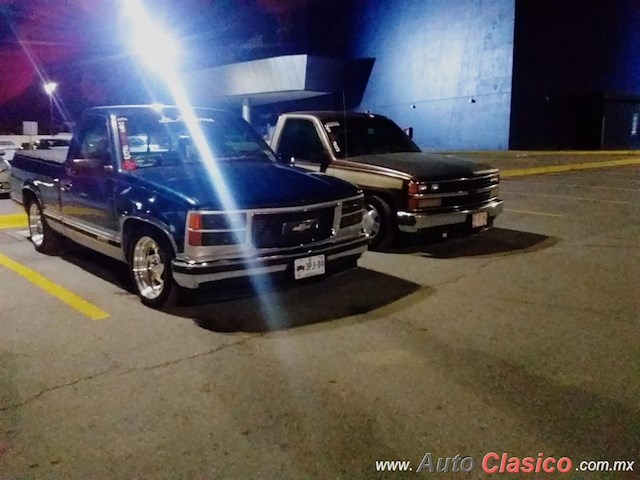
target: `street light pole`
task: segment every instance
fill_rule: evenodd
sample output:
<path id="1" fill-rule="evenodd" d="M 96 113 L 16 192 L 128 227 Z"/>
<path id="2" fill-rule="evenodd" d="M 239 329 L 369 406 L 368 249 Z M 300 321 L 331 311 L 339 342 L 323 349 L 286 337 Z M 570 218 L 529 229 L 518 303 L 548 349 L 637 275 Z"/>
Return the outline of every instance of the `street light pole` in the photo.
<path id="1" fill-rule="evenodd" d="M 49 124 L 50 135 L 53 135 L 53 95 L 58 85 L 56 82 L 49 82 L 44 85 L 44 89 L 49 97 L 50 109 L 50 126 Z"/>

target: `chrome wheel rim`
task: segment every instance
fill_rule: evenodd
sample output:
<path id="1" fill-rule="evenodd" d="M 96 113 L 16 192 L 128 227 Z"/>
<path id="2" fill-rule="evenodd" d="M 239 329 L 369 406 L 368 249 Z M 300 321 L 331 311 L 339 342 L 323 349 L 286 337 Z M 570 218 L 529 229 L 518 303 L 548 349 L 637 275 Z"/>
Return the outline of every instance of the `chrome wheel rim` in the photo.
<path id="1" fill-rule="evenodd" d="M 29 226 L 30 238 L 33 244 L 37 247 L 41 246 L 44 240 L 44 236 L 43 219 L 39 208 L 37 202 L 32 202 L 29 207 L 29 213 L 28 211 L 29 221 Z"/>
<path id="2" fill-rule="evenodd" d="M 371 238 L 375 238 L 378 234 L 380 230 L 380 215 L 378 211 L 375 207 L 370 204 L 367 204 L 365 213 L 363 217 L 363 226 L 364 230 Z"/>
<path id="3" fill-rule="evenodd" d="M 164 286 L 164 279 L 163 277 L 165 265 L 160 254 L 161 250 L 157 242 L 154 239 L 144 236 L 137 240 L 133 253 L 132 266 L 134 276 L 138 290 L 143 297 L 149 300 L 153 300 L 159 297 L 162 293 Z"/>

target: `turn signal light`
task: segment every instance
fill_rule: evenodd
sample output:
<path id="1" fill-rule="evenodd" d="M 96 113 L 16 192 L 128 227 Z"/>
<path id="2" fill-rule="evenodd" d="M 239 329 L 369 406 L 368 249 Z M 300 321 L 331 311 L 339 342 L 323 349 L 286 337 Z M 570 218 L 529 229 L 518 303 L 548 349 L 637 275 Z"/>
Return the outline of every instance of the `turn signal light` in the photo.
<path id="1" fill-rule="evenodd" d="M 188 241 L 189 245 L 194 246 L 202 246 L 202 215 L 197 213 L 192 213 L 194 214 L 190 214 L 188 222 Z"/>
<path id="2" fill-rule="evenodd" d="M 420 198 L 410 197 L 408 201 L 408 209 L 411 211 L 429 208 L 436 208 L 442 206 L 442 198 Z"/>

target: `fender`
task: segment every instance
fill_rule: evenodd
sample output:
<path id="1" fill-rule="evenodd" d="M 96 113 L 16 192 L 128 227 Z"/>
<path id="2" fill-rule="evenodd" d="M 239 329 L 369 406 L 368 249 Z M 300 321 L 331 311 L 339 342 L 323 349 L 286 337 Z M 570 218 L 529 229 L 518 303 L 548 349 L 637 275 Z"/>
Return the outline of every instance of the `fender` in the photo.
<path id="1" fill-rule="evenodd" d="M 179 252 L 176 240 L 170 230 L 171 230 L 169 226 L 162 222 L 160 220 L 149 215 L 135 214 L 123 216 L 120 221 L 121 225 L 120 228 L 122 241 L 121 246 L 126 258 L 128 240 L 129 240 L 126 234 L 127 223 L 136 222 L 142 222 L 152 226 L 160 230 L 166 236 L 173 248 L 176 254 Z"/>

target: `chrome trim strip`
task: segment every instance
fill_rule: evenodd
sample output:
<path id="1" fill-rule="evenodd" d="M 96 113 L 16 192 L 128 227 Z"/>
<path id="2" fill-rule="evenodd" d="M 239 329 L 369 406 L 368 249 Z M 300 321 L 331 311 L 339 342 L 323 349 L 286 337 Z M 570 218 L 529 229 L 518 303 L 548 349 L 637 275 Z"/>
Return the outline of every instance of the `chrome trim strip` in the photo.
<path id="1" fill-rule="evenodd" d="M 488 179 L 495 176 L 499 177 L 499 169 L 494 169 L 480 172 L 478 171 L 479 175 L 471 177 L 461 177 L 453 179 L 443 180 L 420 180 L 412 183 L 421 185 L 426 184 L 436 184 L 457 182 L 461 182 L 473 180 L 479 180 Z"/>
<path id="2" fill-rule="evenodd" d="M 254 268 L 225 272 L 214 273 L 202 275 L 192 275 L 174 272 L 173 275 L 174 280 L 182 287 L 192 289 L 197 289 L 200 284 L 217 281 L 250 276 L 273 273 L 284 271 L 287 269 L 287 265 L 277 265 L 275 266 Z"/>
<path id="3" fill-rule="evenodd" d="M 68 225 L 78 230 L 82 230 L 88 234 L 97 237 L 102 240 L 114 242 L 120 244 L 121 240 L 120 234 L 114 230 L 104 229 L 93 224 L 81 221 L 71 216 L 65 216 L 63 210 L 61 217 L 63 224 Z"/>
<path id="4" fill-rule="evenodd" d="M 188 213 L 211 214 L 226 214 L 245 213 L 253 215 L 262 214 L 272 214 L 292 212 L 305 212 L 325 208 L 331 206 L 335 207 L 345 202 L 356 200 L 364 197 L 363 193 L 359 195 L 342 199 L 336 200 L 315 204 L 300 206 L 270 208 L 268 209 L 252 209 L 228 211 L 216 210 L 200 210 L 198 209 L 192 210 Z"/>
<path id="5" fill-rule="evenodd" d="M 238 264 L 239 269 L 210 273 L 197 273 L 197 267 L 208 268 L 207 262 L 199 262 L 193 265 L 182 260 L 174 259 L 172 265 L 187 266 L 192 267 L 195 271 L 191 273 L 173 272 L 174 279 L 181 287 L 194 289 L 198 288 L 199 284 L 234 278 L 244 277 L 266 273 L 272 273 L 285 271 L 289 266 L 289 262 L 301 256 L 299 253 L 294 255 L 279 255 L 249 258 L 237 258 L 230 262 L 230 265 Z M 325 254 L 328 261 L 334 260 L 343 257 L 362 254 L 367 250 L 367 243 L 354 247 L 346 251 L 333 254 L 327 254 L 325 250 L 309 251 L 309 255 L 318 255 Z M 354 244 L 361 243 L 366 240 L 366 236 L 362 235 L 352 241 L 332 245 L 337 249 Z M 245 262 L 253 262 L 251 261 L 274 262 L 282 262 L 275 265 L 252 267 L 246 267 Z"/>
<path id="6" fill-rule="evenodd" d="M 64 228 L 64 235 L 77 243 L 110 257 L 126 263 L 126 259 L 122 248 L 119 246 L 112 245 L 103 241 L 89 236 L 69 228 Z"/>
<path id="7" fill-rule="evenodd" d="M 366 245 L 365 247 L 359 247 L 345 252 L 341 252 L 336 254 L 331 255 L 327 255 L 327 260 L 329 261 L 349 256 L 352 256 L 360 253 L 360 254 L 364 253 L 367 249 Z"/>
<path id="8" fill-rule="evenodd" d="M 195 229 L 189 228 L 188 230 L 189 232 L 206 233 L 219 233 L 240 232 L 244 232 L 248 229 L 245 228 L 241 229 L 214 229 L 216 230 L 211 229 L 207 230 L 203 229 Z"/>
<path id="9" fill-rule="evenodd" d="M 57 213 L 51 213 L 53 212 L 49 209 L 44 209 L 43 214 L 46 217 L 50 219 L 54 220 L 58 222 L 62 222 L 63 217 L 59 210 L 52 211 Z"/>
<path id="10" fill-rule="evenodd" d="M 433 227 L 442 226 L 453 225 L 466 222 L 468 214 L 483 212 L 487 211 L 490 217 L 495 217 L 502 213 L 503 209 L 503 204 L 502 200 L 495 200 L 488 204 L 477 208 L 473 208 L 461 211 L 449 213 L 431 214 L 423 214 L 398 211 L 397 215 L 398 227 L 401 232 L 410 233 L 415 233 L 420 230 Z"/>
<path id="11" fill-rule="evenodd" d="M 342 218 L 351 216 L 359 214 L 364 214 L 364 209 L 362 209 L 349 213 L 344 213 L 344 210 L 343 212 L 341 216 L 342 216 Z"/>
<path id="12" fill-rule="evenodd" d="M 465 191 L 451 192 L 446 193 L 424 194 L 408 194 L 413 198 L 421 199 L 424 198 L 440 198 L 451 197 L 464 196 L 466 195 L 483 193 L 499 188 L 499 184 L 495 184 L 490 186 L 479 189 L 473 189 Z"/>

